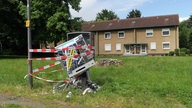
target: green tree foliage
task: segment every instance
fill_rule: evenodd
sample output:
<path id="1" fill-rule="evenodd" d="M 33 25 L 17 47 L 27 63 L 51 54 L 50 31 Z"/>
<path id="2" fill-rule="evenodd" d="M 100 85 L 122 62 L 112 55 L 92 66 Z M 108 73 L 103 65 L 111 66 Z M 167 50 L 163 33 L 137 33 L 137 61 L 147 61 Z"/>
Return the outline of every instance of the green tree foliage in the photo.
<path id="1" fill-rule="evenodd" d="M 110 10 L 104 9 L 100 12 L 98 13 L 97 13 L 96 17 L 96 21 L 101 21 L 112 20 L 116 18 L 117 18 L 119 17 L 115 14 L 116 13 Z"/>
<path id="2" fill-rule="evenodd" d="M 0 35 L 0 51 L 3 52 L 7 52 L 12 53 L 21 54 L 25 52 L 27 53 L 28 52 L 23 49 L 27 49 L 26 34 L 26 28 L 23 26 L 24 24 L 22 17 L 19 15 L 17 5 L 18 7 L 19 2 L 16 0 L 0 0 Z"/>
<path id="3" fill-rule="evenodd" d="M 141 17 L 141 11 L 136 9 L 134 10 L 133 8 L 132 12 L 131 10 L 127 16 L 127 20 L 129 18 L 131 18 Z"/>
<path id="4" fill-rule="evenodd" d="M 31 18 L 32 34 L 32 38 L 33 42 L 42 43 L 46 43 L 46 41 L 50 42 L 54 42 L 56 43 L 63 39 L 65 40 L 66 38 L 66 33 L 72 31 L 73 29 L 71 26 L 71 22 L 78 21 L 75 19 L 71 19 L 69 8 L 71 6 L 73 10 L 79 11 L 80 9 L 79 5 L 81 0 L 32 0 L 31 5 Z M 21 2 L 19 6 L 20 10 L 20 14 L 26 19 L 26 4 L 22 2 Z"/>
<path id="5" fill-rule="evenodd" d="M 192 53 L 192 31 L 189 37 L 189 47 L 190 53 Z"/>
<path id="6" fill-rule="evenodd" d="M 189 16 L 191 17 L 187 20 L 181 22 L 179 26 L 179 42 L 180 48 L 185 48 L 189 49 L 190 53 L 192 53 L 192 16 Z"/>
<path id="7" fill-rule="evenodd" d="M 184 21 L 180 23 L 179 28 L 179 42 L 180 48 L 188 48 L 188 40 L 189 42 L 188 38 L 189 40 L 190 30 L 187 26 L 187 21 Z"/>

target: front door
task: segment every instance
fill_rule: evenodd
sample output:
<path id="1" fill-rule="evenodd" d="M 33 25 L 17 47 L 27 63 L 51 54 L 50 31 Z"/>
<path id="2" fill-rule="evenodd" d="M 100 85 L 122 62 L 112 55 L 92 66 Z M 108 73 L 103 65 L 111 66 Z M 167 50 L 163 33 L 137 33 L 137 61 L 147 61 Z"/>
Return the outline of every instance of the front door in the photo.
<path id="1" fill-rule="evenodd" d="M 140 54 L 140 49 L 141 49 L 140 45 L 136 45 L 136 54 Z"/>

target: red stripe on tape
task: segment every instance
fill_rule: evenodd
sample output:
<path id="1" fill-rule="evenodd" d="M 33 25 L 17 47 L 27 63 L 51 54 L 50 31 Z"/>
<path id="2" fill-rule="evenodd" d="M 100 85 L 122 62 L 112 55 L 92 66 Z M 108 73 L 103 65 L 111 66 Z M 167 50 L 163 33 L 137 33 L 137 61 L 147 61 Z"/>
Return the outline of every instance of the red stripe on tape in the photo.
<path id="1" fill-rule="evenodd" d="M 46 49 L 42 49 L 42 52 L 46 52 Z"/>
<path id="2" fill-rule="evenodd" d="M 55 65 L 55 63 L 50 64 L 48 65 L 51 66 L 51 67 Z"/>

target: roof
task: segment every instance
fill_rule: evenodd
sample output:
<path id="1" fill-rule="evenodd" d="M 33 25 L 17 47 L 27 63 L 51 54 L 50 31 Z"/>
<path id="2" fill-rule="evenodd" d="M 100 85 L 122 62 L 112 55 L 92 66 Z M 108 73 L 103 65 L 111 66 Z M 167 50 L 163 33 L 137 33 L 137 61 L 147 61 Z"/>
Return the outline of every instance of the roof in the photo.
<path id="1" fill-rule="evenodd" d="M 147 17 L 135 18 L 131 18 L 119 20 L 119 19 L 112 20 L 99 22 L 87 22 L 83 23 L 82 28 L 83 31 L 99 31 L 116 30 L 128 29 L 141 28 L 148 28 L 157 27 L 178 26 L 179 24 L 179 16 L 176 14 L 172 15 L 158 16 Z"/>

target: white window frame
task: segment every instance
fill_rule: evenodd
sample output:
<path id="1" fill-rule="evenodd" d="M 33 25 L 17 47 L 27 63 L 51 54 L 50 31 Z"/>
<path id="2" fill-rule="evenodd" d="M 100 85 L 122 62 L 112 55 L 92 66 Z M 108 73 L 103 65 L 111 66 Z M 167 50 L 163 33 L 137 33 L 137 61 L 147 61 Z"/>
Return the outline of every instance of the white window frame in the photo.
<path id="1" fill-rule="evenodd" d="M 152 50 L 156 50 L 156 45 L 157 47 L 156 42 L 151 42 L 150 45 L 150 49 Z"/>
<path id="2" fill-rule="evenodd" d="M 125 32 L 123 31 L 119 31 L 118 34 L 118 38 L 125 38 Z M 123 37 L 120 37 L 120 33 L 123 33 Z"/>
<path id="3" fill-rule="evenodd" d="M 163 28 L 162 31 L 162 36 L 170 36 L 170 29 L 168 28 Z M 169 32 L 169 34 L 164 34 L 164 32 Z"/>
<path id="4" fill-rule="evenodd" d="M 130 45 L 127 45 L 127 47 L 125 47 L 125 52 L 126 54 L 130 54 L 131 50 L 130 52 Z"/>
<path id="5" fill-rule="evenodd" d="M 141 53 L 146 53 L 146 45 L 145 44 L 142 44 L 140 46 Z M 142 47 L 144 45 L 145 48 L 144 49 Z M 144 50 L 144 51 L 143 51 Z"/>
<path id="6" fill-rule="evenodd" d="M 170 49 L 170 42 L 162 42 L 162 49 Z M 169 44 L 169 47 L 168 48 L 164 48 L 164 44 Z"/>
<path id="7" fill-rule="evenodd" d="M 111 39 L 111 33 L 109 32 L 105 32 L 104 35 L 104 39 Z"/>
<path id="8" fill-rule="evenodd" d="M 116 43 L 116 51 L 120 51 L 121 49 L 121 43 Z"/>
<path id="9" fill-rule="evenodd" d="M 111 44 L 105 44 L 104 49 L 105 47 L 105 51 L 111 51 Z"/>
<path id="10" fill-rule="evenodd" d="M 153 35 L 153 29 L 146 29 L 146 37 L 152 37 Z M 148 33 L 151 33 L 151 35 L 148 35 Z"/>

